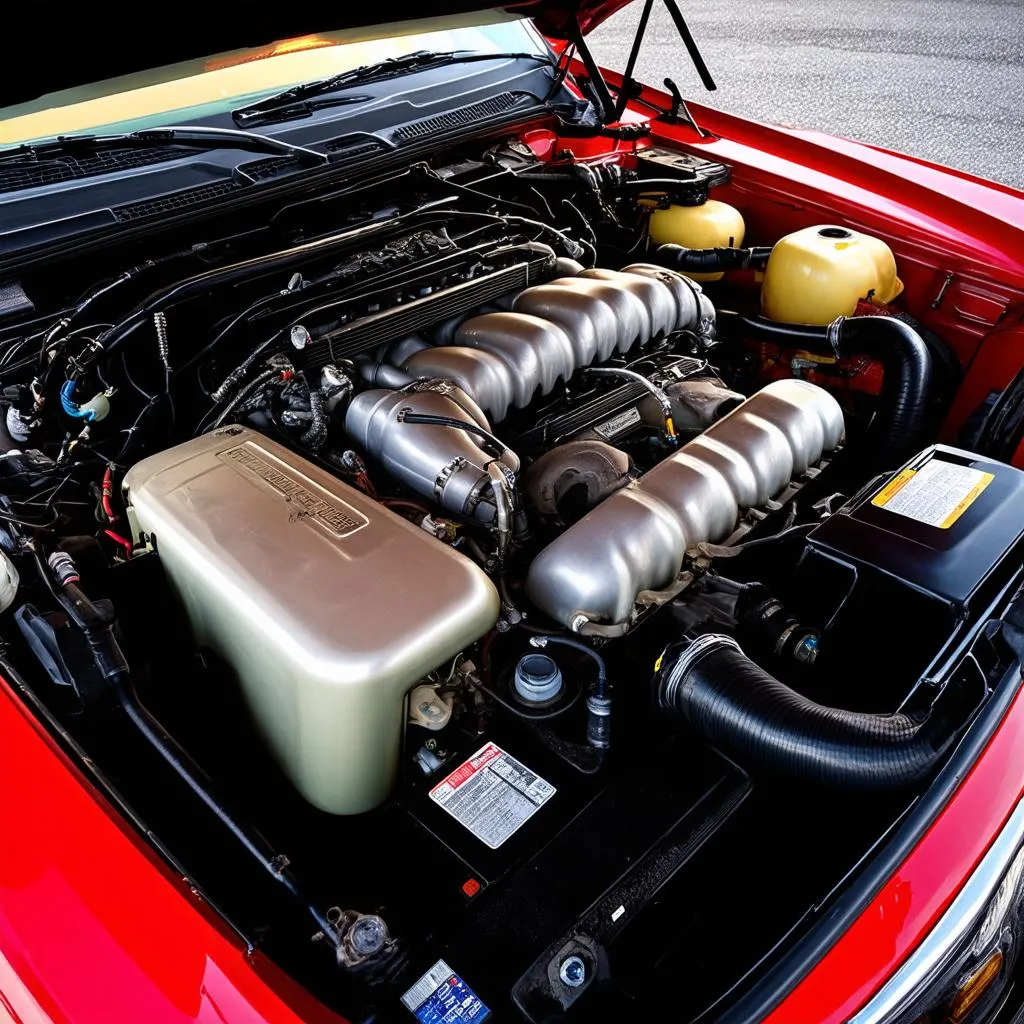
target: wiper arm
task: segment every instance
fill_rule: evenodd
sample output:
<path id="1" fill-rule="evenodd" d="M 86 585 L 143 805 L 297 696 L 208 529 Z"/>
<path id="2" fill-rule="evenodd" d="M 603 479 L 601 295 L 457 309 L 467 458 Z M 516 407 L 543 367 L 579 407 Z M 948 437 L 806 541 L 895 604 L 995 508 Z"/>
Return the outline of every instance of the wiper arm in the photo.
<path id="1" fill-rule="evenodd" d="M 0 151 L 0 160 L 19 158 L 34 161 L 50 155 L 80 152 L 84 150 L 133 146 L 181 145 L 204 149 L 236 149 L 296 156 L 305 162 L 319 165 L 329 162 L 328 156 L 315 150 L 254 132 L 237 129 L 186 125 L 182 126 L 164 126 L 123 134 L 101 135 L 81 134 L 57 136 L 54 140 L 41 143 L 24 144 Z"/>
<path id="2" fill-rule="evenodd" d="M 385 80 L 418 71 L 464 63 L 504 60 L 530 60 L 553 67 L 554 63 L 548 55 L 531 52 L 488 53 L 466 50 L 441 51 L 419 50 L 402 56 L 355 68 L 327 78 L 302 83 L 231 112 L 236 124 L 247 125 L 278 119 L 267 115 L 280 114 L 284 116 L 309 116 L 315 109 L 338 104 L 361 102 L 367 96 L 326 99 L 328 95 L 355 85 Z"/>

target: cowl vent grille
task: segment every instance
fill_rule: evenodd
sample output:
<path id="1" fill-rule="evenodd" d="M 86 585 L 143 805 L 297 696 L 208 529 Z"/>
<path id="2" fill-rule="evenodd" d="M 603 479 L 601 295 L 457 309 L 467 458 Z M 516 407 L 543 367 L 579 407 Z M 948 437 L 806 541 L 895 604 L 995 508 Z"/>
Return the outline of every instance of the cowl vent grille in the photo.
<path id="1" fill-rule="evenodd" d="M 509 91 L 485 100 L 432 117 L 413 122 L 400 127 L 393 133 L 393 139 L 402 142 L 418 139 L 439 132 L 447 131 L 471 125 L 475 122 L 510 111 L 517 105 L 517 96 Z"/>
<path id="2" fill-rule="evenodd" d="M 117 207 L 113 212 L 117 222 L 123 223 L 169 213 L 223 196 L 244 187 L 236 182 L 226 181 L 212 183 L 191 189 L 175 192 L 159 198 Z"/>
<path id="3" fill-rule="evenodd" d="M 323 147 L 333 158 L 358 159 L 383 152 L 390 148 L 383 141 L 376 139 L 354 139 L 350 136 L 342 136 L 325 142 Z"/>
<path id="4" fill-rule="evenodd" d="M 158 149 L 125 148 L 85 154 L 73 157 L 65 155 L 41 159 L 36 162 L 19 161 L 11 164 L 0 163 L 0 193 L 12 192 L 78 180 L 108 173 L 118 173 L 128 169 L 179 159 L 187 153 L 179 149 L 162 147 Z"/>

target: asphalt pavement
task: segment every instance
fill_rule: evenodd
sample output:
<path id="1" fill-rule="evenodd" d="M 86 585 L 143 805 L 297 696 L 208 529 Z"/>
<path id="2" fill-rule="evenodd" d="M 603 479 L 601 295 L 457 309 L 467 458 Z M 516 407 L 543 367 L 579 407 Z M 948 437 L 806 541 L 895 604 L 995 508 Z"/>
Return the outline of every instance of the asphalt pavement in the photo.
<path id="1" fill-rule="evenodd" d="M 680 6 L 717 84 L 717 92 L 705 92 L 661 2 L 657 0 L 637 69 L 637 78 L 659 87 L 666 74 L 674 78 L 686 98 L 758 120 L 822 130 L 917 156 L 1024 189 L 1024 0 L 679 0 Z M 637 0 L 592 33 L 590 39 L 600 64 L 623 68 L 642 5 Z"/>

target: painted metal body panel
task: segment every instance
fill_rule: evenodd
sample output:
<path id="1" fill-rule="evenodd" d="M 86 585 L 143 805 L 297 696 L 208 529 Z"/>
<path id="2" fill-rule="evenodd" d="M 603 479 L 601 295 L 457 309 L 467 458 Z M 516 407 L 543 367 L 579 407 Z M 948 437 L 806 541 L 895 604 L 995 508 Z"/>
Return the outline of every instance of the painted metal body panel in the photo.
<path id="1" fill-rule="evenodd" d="M 265 959 L 249 955 L 242 943 L 180 877 L 175 877 L 143 840 L 98 793 L 31 716 L 11 686 L 0 677 L 0 778 L 4 779 L 0 831 L 0 1020 L 39 1024 L 107 1024 L 145 1021 L 149 1024 L 343 1024 Z"/>
<path id="2" fill-rule="evenodd" d="M 781 1004 L 766 1019 L 766 1024 L 839 1024 L 862 1006 L 927 934 L 970 875 L 1024 794 L 1024 693 L 1019 693 L 982 755 L 945 809 L 851 928 Z"/>

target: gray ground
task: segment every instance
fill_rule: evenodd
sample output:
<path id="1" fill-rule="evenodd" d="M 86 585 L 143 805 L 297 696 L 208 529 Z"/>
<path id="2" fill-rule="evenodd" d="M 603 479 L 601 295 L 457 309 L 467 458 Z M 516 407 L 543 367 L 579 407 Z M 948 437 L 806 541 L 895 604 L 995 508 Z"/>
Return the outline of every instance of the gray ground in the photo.
<path id="1" fill-rule="evenodd" d="M 680 0 L 680 6 L 719 87 L 716 93 L 705 92 L 661 4 L 657 1 L 637 70 L 637 78 L 659 87 L 666 74 L 676 78 L 684 97 L 755 119 L 823 130 L 900 151 L 1024 188 L 1024 0 Z M 642 4 L 637 0 L 590 35 L 599 63 L 622 69 Z"/>

